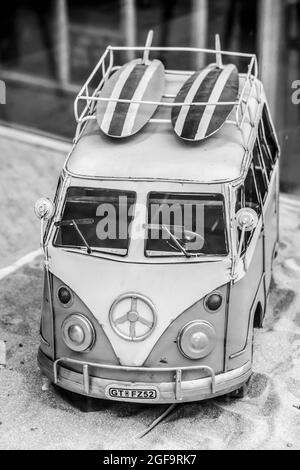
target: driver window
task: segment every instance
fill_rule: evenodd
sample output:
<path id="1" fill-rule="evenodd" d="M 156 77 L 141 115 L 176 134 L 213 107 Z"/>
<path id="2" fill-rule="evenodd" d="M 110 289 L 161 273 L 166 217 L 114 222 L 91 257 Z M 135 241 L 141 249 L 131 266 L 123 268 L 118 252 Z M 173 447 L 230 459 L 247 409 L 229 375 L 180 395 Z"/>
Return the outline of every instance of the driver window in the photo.
<path id="1" fill-rule="evenodd" d="M 58 202 L 58 198 L 60 193 L 63 181 L 63 178 L 61 174 L 60 177 L 59 177 L 56 189 L 53 204 L 54 202 L 55 210 L 56 210 Z M 44 233 L 44 242 L 46 241 L 51 224 L 52 220 L 52 218 L 47 221 L 47 222 Z"/>
<path id="2" fill-rule="evenodd" d="M 264 203 L 267 195 L 268 189 L 268 180 L 264 165 L 261 159 L 259 148 L 257 141 L 256 142 L 253 151 L 253 159 L 255 172 L 255 176 L 259 192 L 260 192 L 262 202 Z"/>
<path id="3" fill-rule="evenodd" d="M 261 206 L 259 197 L 257 189 L 252 165 L 249 170 L 245 181 L 244 192 L 244 197 L 245 203 L 244 207 L 249 207 L 254 210 L 255 210 L 259 217 L 261 214 Z M 245 239 L 242 254 L 244 253 L 252 238 L 253 232 L 245 232 Z M 241 234 L 241 232 L 239 229 L 239 238 Z"/>
<path id="4" fill-rule="evenodd" d="M 62 186 L 63 178 L 64 177 L 60 176 L 58 182 L 56 189 L 54 200 L 54 205 L 57 206 L 58 201 L 58 197 Z"/>
<path id="5" fill-rule="evenodd" d="M 245 182 L 245 207 L 249 207 L 255 210 L 259 216 L 261 212 L 260 201 L 259 196 L 257 190 L 252 166 L 251 166 L 247 175 Z"/>
<path id="6" fill-rule="evenodd" d="M 244 187 L 242 186 L 240 186 L 236 191 L 235 214 L 236 213 L 241 209 L 245 207 L 245 194 Z M 241 237 L 241 231 L 238 227 L 237 229 L 237 250 L 238 250 Z M 242 255 L 244 254 L 246 249 L 246 246 L 245 239 L 243 244 L 242 251 Z"/>
<path id="7" fill-rule="evenodd" d="M 235 213 L 236 213 L 241 209 L 245 207 L 244 193 L 244 189 L 243 186 L 240 186 L 236 191 L 236 198 L 235 209 Z"/>
<path id="8" fill-rule="evenodd" d="M 276 139 L 274 133 L 273 127 L 271 123 L 268 110 L 266 105 L 264 105 L 262 119 L 264 131 L 265 136 L 267 145 L 270 153 L 271 158 L 274 164 L 276 162 L 279 152 L 279 151 Z"/>
<path id="9" fill-rule="evenodd" d="M 258 129 L 259 133 L 259 139 L 258 143 L 261 156 L 264 163 L 265 169 L 267 173 L 268 179 L 270 180 L 273 169 L 273 164 L 266 141 L 262 124 L 260 121 Z"/>

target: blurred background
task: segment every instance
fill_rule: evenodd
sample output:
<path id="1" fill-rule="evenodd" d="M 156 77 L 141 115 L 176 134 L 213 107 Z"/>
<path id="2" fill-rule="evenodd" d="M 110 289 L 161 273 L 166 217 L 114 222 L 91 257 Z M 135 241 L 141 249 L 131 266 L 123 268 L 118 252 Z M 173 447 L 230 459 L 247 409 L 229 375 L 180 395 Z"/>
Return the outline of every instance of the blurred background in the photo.
<path id="1" fill-rule="evenodd" d="M 6 6 L 1 5 L 0 28 L 0 79 L 5 80 L 7 88 L 7 104 L 0 107 L 0 124 L 24 129 L 33 132 L 53 135 L 57 138 L 69 140 L 73 137 L 75 129 L 73 113 L 73 99 L 107 45 L 143 45 L 149 28 L 154 30 L 154 45 L 179 46 L 214 47 L 214 34 L 220 33 L 223 49 L 244 52 L 256 52 L 260 62 L 260 76 L 263 80 L 282 148 L 282 190 L 300 194 L 300 105 L 292 104 L 292 83 L 300 78 L 300 0 L 83 0 L 51 0 L 42 2 L 38 0 L 9 0 Z M 205 65 L 202 57 L 169 55 L 163 58 L 167 67 L 196 69 Z M 122 60 L 132 59 L 132 54 L 127 54 Z"/>

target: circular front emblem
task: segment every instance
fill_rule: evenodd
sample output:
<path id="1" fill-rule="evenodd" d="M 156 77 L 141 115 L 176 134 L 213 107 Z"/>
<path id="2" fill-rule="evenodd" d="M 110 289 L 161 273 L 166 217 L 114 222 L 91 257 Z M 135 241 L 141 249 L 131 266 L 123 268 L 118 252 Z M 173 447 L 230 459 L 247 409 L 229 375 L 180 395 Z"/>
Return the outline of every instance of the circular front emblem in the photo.
<path id="1" fill-rule="evenodd" d="M 110 323 L 115 332 L 121 337 L 130 341 L 140 341 L 146 339 L 152 332 L 156 323 L 156 313 L 155 308 L 152 302 L 144 296 L 137 294 L 123 294 L 111 306 L 109 314 Z"/>

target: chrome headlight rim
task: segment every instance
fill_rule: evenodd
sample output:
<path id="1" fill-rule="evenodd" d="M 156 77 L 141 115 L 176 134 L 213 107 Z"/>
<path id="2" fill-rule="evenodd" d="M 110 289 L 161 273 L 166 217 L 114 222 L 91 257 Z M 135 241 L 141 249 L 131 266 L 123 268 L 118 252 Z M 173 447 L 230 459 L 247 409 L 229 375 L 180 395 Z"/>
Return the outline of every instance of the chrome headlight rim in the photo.
<path id="1" fill-rule="evenodd" d="M 68 308 L 72 306 L 74 302 L 74 297 L 72 291 L 68 286 L 64 284 L 60 284 L 56 291 L 56 297 L 59 303 L 59 305 L 63 307 L 64 308 Z M 70 300 L 69 302 L 65 304 L 62 302 L 61 301 L 59 297 L 59 290 L 63 288 L 67 289 L 70 293 Z"/>
<path id="2" fill-rule="evenodd" d="M 209 313 L 212 314 L 218 313 L 223 307 L 225 301 L 224 296 L 219 290 L 215 290 L 205 296 L 203 302 L 205 310 Z M 210 309 L 207 305 L 207 302 L 210 297 L 214 295 L 217 295 L 221 297 L 221 303 L 219 308 L 215 310 Z"/>
<path id="3" fill-rule="evenodd" d="M 95 342 L 96 336 L 94 327 L 89 319 L 85 316 L 80 313 L 71 313 L 63 322 L 61 328 L 64 342 L 68 348 L 75 352 L 87 352 L 91 350 Z M 84 333 L 84 337 L 83 341 L 79 344 L 74 343 L 69 336 L 69 329 L 73 326 L 78 326 L 82 329 Z"/>
<path id="4" fill-rule="evenodd" d="M 217 338 L 215 329 L 212 324 L 206 321 L 202 320 L 195 320 L 188 323 L 182 327 L 178 335 L 177 340 L 177 345 L 179 350 L 183 356 L 190 360 L 198 360 L 203 359 L 210 355 L 214 349 L 216 345 Z M 194 353 L 191 350 L 187 352 L 187 347 L 184 343 L 185 338 L 192 330 L 196 325 L 199 329 L 199 333 L 201 333 L 207 337 L 208 343 L 207 347 L 203 349 L 203 352 Z"/>

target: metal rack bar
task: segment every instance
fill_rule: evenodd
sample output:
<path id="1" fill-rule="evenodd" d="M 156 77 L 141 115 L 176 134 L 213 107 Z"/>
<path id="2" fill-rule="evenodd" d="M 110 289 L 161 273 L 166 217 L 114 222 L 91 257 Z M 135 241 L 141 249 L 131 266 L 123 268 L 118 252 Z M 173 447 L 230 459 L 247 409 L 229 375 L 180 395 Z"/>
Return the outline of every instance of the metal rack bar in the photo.
<path id="1" fill-rule="evenodd" d="M 239 74 L 245 76 L 245 82 L 240 94 L 238 101 L 230 102 L 190 102 L 179 103 L 160 101 L 129 100 L 99 97 L 99 92 L 107 79 L 114 70 L 118 70 L 120 66 L 114 64 L 114 52 L 128 51 L 171 52 L 185 52 L 211 54 L 216 54 L 216 49 L 208 49 L 185 47 L 152 47 L 140 46 L 134 47 L 124 46 L 118 47 L 112 46 L 108 46 L 76 97 L 74 104 L 74 112 L 77 123 L 77 128 L 74 140 L 77 141 L 83 131 L 84 125 L 90 120 L 95 119 L 94 113 L 97 102 L 135 103 L 133 104 L 155 105 L 159 107 L 172 108 L 178 106 L 192 107 L 215 106 L 232 106 L 236 107 L 235 113 L 235 123 L 241 131 L 248 113 L 251 122 L 250 104 L 252 99 L 256 97 L 256 93 L 258 80 L 258 64 L 256 56 L 253 54 L 225 51 L 217 51 L 221 55 L 249 59 L 248 70 L 247 74 Z M 191 76 L 195 71 L 170 70 L 166 69 L 165 75 Z M 167 119 L 154 119 L 149 122 L 162 123 L 171 122 Z M 91 93 L 91 83 L 93 79 L 97 79 L 98 84 Z M 167 99 L 174 99 L 176 95 L 167 94 L 162 98 Z M 80 102 L 85 102 L 85 106 L 80 106 Z M 234 122 L 228 120 L 227 123 L 233 124 Z"/>
<path id="2" fill-rule="evenodd" d="M 114 98 L 107 98 L 94 96 L 96 97 L 91 98 L 95 101 L 114 102 L 119 103 L 138 104 L 151 105 L 155 105 L 163 107 L 176 107 L 181 106 L 179 107 L 186 106 L 190 107 L 197 106 L 229 106 L 238 105 L 240 101 L 228 102 L 175 102 L 177 103 L 171 102 L 165 102 L 161 101 L 157 102 L 156 101 L 138 100 L 133 100 Z M 85 100 L 85 97 L 79 97 L 78 100 Z"/>
<path id="3" fill-rule="evenodd" d="M 149 47 L 141 46 L 130 47 L 124 46 L 108 46 L 107 49 L 115 51 L 124 51 L 129 50 L 140 51 L 144 51 L 146 50 L 160 52 L 158 51 L 181 52 L 199 52 L 211 54 L 216 54 L 216 51 L 222 55 L 226 55 L 238 57 L 250 58 L 255 57 L 255 54 L 244 53 L 228 51 L 220 50 L 222 51 L 217 51 L 214 49 L 197 48 L 187 47 L 159 47 L 153 46 Z"/>

